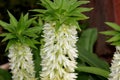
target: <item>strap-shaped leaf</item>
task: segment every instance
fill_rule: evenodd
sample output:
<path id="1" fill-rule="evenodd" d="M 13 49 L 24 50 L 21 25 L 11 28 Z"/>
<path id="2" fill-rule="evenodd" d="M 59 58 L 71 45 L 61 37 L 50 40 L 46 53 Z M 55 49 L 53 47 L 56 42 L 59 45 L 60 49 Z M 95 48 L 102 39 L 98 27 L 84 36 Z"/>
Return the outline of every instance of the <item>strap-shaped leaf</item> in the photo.
<path id="1" fill-rule="evenodd" d="M 105 22 L 105 24 L 106 24 L 110 27 L 116 30 L 116 31 L 120 31 L 120 26 L 118 24 L 111 22 Z"/>
<path id="2" fill-rule="evenodd" d="M 112 42 L 111 45 L 118 46 L 120 46 L 120 41 L 115 41 L 117 42 Z"/>
<path id="3" fill-rule="evenodd" d="M 92 8 L 80 7 L 81 8 L 77 8 L 76 11 L 80 12 L 79 13 L 83 12 L 87 12 L 92 10 L 94 8 Z"/>
<path id="4" fill-rule="evenodd" d="M 120 41 L 120 34 L 114 36 L 108 40 L 106 41 L 109 42 Z"/>
<path id="5" fill-rule="evenodd" d="M 110 72 L 107 71 L 103 69 L 95 67 L 89 67 L 83 66 L 79 66 L 77 69 L 78 71 L 83 72 L 91 73 L 97 75 L 104 76 L 102 77 L 108 78 Z"/>
<path id="6" fill-rule="evenodd" d="M 0 35 L 1 36 L 3 37 L 8 35 L 9 34 L 11 33 L 3 33 L 1 34 Z"/>
<path id="7" fill-rule="evenodd" d="M 97 38 L 97 30 L 93 28 L 94 29 L 88 29 L 84 31 L 81 35 L 81 36 L 77 43 L 79 58 L 79 59 L 88 64 L 91 66 L 98 67 L 109 71 L 109 66 L 107 62 L 101 59 L 95 54 L 93 52 L 93 46 Z"/>
<path id="8" fill-rule="evenodd" d="M 114 35 L 112 36 L 119 34 L 120 34 L 120 32 L 111 30 L 112 31 L 104 31 L 100 32 L 101 34 L 108 35 Z"/>
<path id="9" fill-rule="evenodd" d="M 46 11 L 47 10 L 37 9 L 32 9 L 34 10 L 29 10 L 31 11 L 41 13 L 45 13 Z"/>

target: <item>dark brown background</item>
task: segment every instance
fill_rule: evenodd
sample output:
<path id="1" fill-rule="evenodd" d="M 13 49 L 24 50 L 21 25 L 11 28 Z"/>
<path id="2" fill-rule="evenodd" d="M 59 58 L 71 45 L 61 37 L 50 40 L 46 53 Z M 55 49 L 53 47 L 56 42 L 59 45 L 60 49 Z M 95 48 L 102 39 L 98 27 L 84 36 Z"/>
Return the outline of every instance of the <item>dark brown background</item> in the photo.
<path id="1" fill-rule="evenodd" d="M 97 27 L 97 28 L 99 32 L 101 31 L 110 30 L 110 29 L 106 24 L 105 26 L 104 22 L 109 21 L 115 22 L 119 24 L 120 24 L 120 0 L 89 0 L 92 2 L 88 5 L 86 5 L 94 8 L 94 10 L 93 10 L 89 13 L 88 14 L 90 17 L 90 19 L 88 20 L 90 24 L 90 27 Z M 110 45 L 110 44 L 105 42 L 106 38 L 107 37 L 98 33 L 98 39 L 95 46 L 95 53 L 100 57 L 104 59 L 108 62 L 110 63 L 114 52 L 115 51 L 115 47 Z"/>

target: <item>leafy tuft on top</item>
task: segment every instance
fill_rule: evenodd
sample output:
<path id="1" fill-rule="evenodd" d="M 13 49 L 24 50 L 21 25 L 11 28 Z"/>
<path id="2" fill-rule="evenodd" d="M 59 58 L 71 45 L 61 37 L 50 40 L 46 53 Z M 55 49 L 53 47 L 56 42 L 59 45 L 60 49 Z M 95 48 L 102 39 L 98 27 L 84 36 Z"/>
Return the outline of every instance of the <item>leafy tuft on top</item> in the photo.
<path id="1" fill-rule="evenodd" d="M 110 45 L 120 46 L 120 26 L 118 24 L 111 22 L 106 22 L 104 23 L 115 30 L 103 31 L 99 33 L 109 36 L 110 36 L 112 37 L 105 42 L 110 42 L 112 44 Z"/>
<path id="2" fill-rule="evenodd" d="M 36 19 L 35 17 L 30 19 L 28 19 L 29 15 L 28 17 L 29 14 L 28 13 L 24 15 L 22 13 L 18 22 L 17 20 L 8 10 L 8 14 L 10 18 L 10 22 L 9 20 L 10 23 L 7 23 L 1 20 L 0 21 L 0 25 L 6 30 L 8 31 L 5 33 L 0 34 L 0 36 L 5 37 L 2 41 L 2 42 L 5 41 L 9 40 L 6 50 L 13 44 L 18 43 L 26 44 L 31 47 L 36 48 L 34 44 L 36 44 L 39 42 L 34 39 L 38 37 L 36 33 L 39 33 L 37 32 L 41 31 L 41 27 L 39 26 L 32 26 L 32 24 L 35 20 Z"/>
<path id="3" fill-rule="evenodd" d="M 78 23 L 79 20 L 84 20 L 90 18 L 88 17 L 82 13 L 84 12 L 91 11 L 93 8 L 80 7 L 81 5 L 89 3 L 89 1 L 85 1 L 71 0 L 52 0 L 54 1 L 48 0 L 41 0 L 41 3 L 38 3 L 46 9 L 38 9 L 30 10 L 35 12 L 39 13 L 34 16 L 38 16 L 42 17 L 42 19 L 46 22 L 54 22 L 58 25 L 55 27 L 58 27 L 62 24 L 73 25 L 77 26 L 78 29 L 80 29 Z"/>

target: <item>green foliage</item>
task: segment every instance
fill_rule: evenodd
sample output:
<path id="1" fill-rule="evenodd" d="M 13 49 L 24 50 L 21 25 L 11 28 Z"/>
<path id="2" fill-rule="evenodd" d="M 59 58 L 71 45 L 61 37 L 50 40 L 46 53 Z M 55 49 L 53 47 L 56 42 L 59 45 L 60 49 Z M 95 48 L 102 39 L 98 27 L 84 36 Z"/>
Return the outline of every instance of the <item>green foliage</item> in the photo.
<path id="1" fill-rule="evenodd" d="M 83 31 L 78 42 L 78 44 L 79 44 L 85 49 L 91 53 L 93 53 L 93 48 L 94 44 L 97 39 L 97 31 L 94 27 L 93 29 L 88 29 Z M 93 36 L 93 34 L 94 34 L 94 35 Z M 83 43 L 83 41 L 84 41 L 84 42 Z"/>
<path id="2" fill-rule="evenodd" d="M 34 56 L 34 60 L 36 75 L 35 73 L 37 80 L 40 80 L 40 75 L 39 74 L 41 70 L 41 65 L 40 67 L 41 60 L 40 53 L 40 49 L 35 49 L 33 50 Z"/>
<path id="3" fill-rule="evenodd" d="M 109 73 L 109 72 L 100 68 L 94 67 L 88 67 L 84 66 L 80 66 L 76 69 L 79 71 L 86 72 L 86 73 L 90 73 L 102 76 L 106 78 L 108 77 Z"/>
<path id="4" fill-rule="evenodd" d="M 108 75 L 109 71 L 109 67 L 108 63 L 104 61 L 98 57 L 97 56 L 97 55 L 93 53 L 93 47 L 95 42 L 97 38 L 97 31 L 94 27 L 93 29 L 88 29 L 82 32 L 82 33 L 79 39 L 77 44 L 78 48 L 79 59 L 78 60 L 78 73 L 80 73 L 79 76 L 82 76 L 80 75 L 82 71 L 82 74 L 86 73 L 90 73 L 86 75 L 87 77 L 88 75 L 88 80 L 90 79 L 91 80 L 97 80 L 95 79 L 96 77 L 101 80 L 106 80 L 106 78 Z M 91 73 L 96 75 L 92 76 L 91 74 Z M 104 72 L 105 72 L 105 74 L 101 73 Z M 97 70 L 99 71 L 101 72 L 97 72 Z M 96 72 L 95 70 L 96 68 Z M 84 70 L 85 69 L 87 70 Z"/>
<path id="5" fill-rule="evenodd" d="M 41 0 L 41 3 L 38 4 L 42 5 L 45 9 L 35 9 L 30 11 L 38 12 L 39 13 L 34 16 L 38 16 L 43 17 L 41 18 L 47 22 L 52 22 L 50 21 L 57 23 L 56 29 L 58 29 L 60 25 L 64 23 L 65 24 L 69 25 L 73 25 L 77 26 L 78 29 L 80 29 L 78 24 L 78 20 L 84 20 L 90 18 L 88 17 L 82 13 L 85 12 L 90 11 L 93 9 L 91 8 L 80 7 L 81 5 L 89 3 L 89 1 L 85 1 L 69 0 L 52 0 L 54 1 L 48 0 Z"/>
<path id="6" fill-rule="evenodd" d="M 9 40 L 8 44 L 6 49 L 7 49 L 13 44 L 17 43 L 17 42 L 29 45 L 31 47 L 36 48 L 34 44 L 40 43 L 36 40 L 34 39 L 37 38 L 38 38 L 37 33 L 41 32 L 42 28 L 39 26 L 38 25 L 34 26 L 32 24 L 35 20 L 36 18 L 35 17 L 30 19 L 27 18 L 29 18 L 28 13 L 23 16 L 23 15 L 22 13 L 18 22 L 17 20 L 8 10 L 8 14 L 10 18 L 10 22 L 9 20 L 10 23 L 7 23 L 1 20 L 0 19 L 0 24 L 4 29 L 8 31 L 8 32 L 1 34 L 0 36 L 5 37 L 2 41 L 6 41 Z"/>
<path id="7" fill-rule="evenodd" d="M 113 45 L 118 46 L 120 45 L 120 26 L 115 23 L 111 22 L 106 22 L 104 23 L 115 30 L 104 31 L 99 33 L 110 36 L 113 36 L 111 38 L 106 41 L 106 42 L 110 42 L 112 46 Z"/>
<path id="8" fill-rule="evenodd" d="M 11 74 L 7 71 L 2 69 L 0 69 L 0 80 L 13 80 L 11 78 Z"/>

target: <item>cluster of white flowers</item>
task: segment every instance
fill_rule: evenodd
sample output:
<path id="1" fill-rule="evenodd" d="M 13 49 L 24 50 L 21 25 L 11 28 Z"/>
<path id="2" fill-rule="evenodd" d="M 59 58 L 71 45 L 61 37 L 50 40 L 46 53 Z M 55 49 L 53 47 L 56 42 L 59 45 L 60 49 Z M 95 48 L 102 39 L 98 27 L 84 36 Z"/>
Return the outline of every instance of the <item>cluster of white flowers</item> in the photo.
<path id="1" fill-rule="evenodd" d="M 35 78 L 35 74 L 33 60 L 31 50 L 28 46 L 20 44 L 15 44 L 17 45 L 12 45 L 9 49 L 9 53 L 8 57 L 11 58 L 9 60 L 10 64 L 10 68 L 13 75 L 12 78 L 14 80 L 37 80 Z"/>
<path id="2" fill-rule="evenodd" d="M 77 34 L 76 27 L 74 26 L 68 26 L 63 24 L 58 30 L 59 31 L 55 31 L 55 23 L 51 24 L 47 23 L 44 26 L 43 31 L 44 29 L 43 34 L 44 32 L 43 38 L 44 36 L 44 42 L 45 42 L 41 49 L 41 54 L 42 60 L 41 64 L 42 68 L 42 72 L 40 73 L 41 79 L 42 80 L 75 80 L 77 77 L 77 73 L 74 73 L 76 66 L 77 68 L 76 63 L 77 65 L 76 59 L 78 56 L 77 52 L 78 52 L 76 47 L 77 37 L 78 39 Z"/>
<path id="3" fill-rule="evenodd" d="M 116 46 L 116 51 L 113 56 L 113 59 L 111 65 L 111 69 L 110 67 L 111 72 L 110 75 L 109 80 L 120 80 L 120 46 Z"/>

